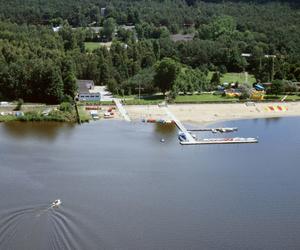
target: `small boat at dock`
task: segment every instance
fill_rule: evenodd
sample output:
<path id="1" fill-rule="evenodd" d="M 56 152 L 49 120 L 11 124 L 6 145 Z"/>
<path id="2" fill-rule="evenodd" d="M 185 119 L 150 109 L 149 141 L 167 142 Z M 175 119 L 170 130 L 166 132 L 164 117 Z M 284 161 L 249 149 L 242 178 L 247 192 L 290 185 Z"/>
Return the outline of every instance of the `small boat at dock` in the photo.
<path id="1" fill-rule="evenodd" d="M 179 132 L 178 135 L 178 139 L 181 141 L 179 142 L 187 141 L 187 137 L 185 133 L 183 132 Z"/>

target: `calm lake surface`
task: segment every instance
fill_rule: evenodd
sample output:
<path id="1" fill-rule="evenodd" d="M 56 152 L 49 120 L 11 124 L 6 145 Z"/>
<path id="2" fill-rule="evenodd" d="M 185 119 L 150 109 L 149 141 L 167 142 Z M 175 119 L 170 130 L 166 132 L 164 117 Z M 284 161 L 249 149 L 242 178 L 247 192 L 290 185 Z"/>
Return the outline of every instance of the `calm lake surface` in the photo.
<path id="1" fill-rule="evenodd" d="M 0 124 L 0 249 L 85 249 L 89 250 L 96 249 L 300 249 L 300 118 L 234 121 L 220 124 L 226 126 L 239 127 L 239 131 L 225 136 L 259 137 L 259 144 L 236 145 L 180 146 L 177 139 L 177 130 L 173 127 L 164 127 L 151 124 L 131 123 L 112 121 L 99 121 L 79 126 L 51 123 L 14 123 Z M 62 199 L 63 205 L 57 209 L 49 208 L 50 203 L 57 198 Z M 210 133 L 198 134 L 207 137 L 213 137 Z M 160 143 L 160 138 L 165 138 L 166 143 Z"/>

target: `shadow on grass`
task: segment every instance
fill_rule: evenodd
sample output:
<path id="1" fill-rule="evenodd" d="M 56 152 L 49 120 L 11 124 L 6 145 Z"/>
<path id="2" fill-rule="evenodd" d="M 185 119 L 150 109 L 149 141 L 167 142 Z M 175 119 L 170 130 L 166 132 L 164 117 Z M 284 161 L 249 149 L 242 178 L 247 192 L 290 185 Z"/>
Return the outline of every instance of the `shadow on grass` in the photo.
<path id="1" fill-rule="evenodd" d="M 157 100 L 164 100 L 165 98 L 165 96 L 163 95 L 150 95 L 146 96 L 141 96 L 141 99 L 144 100 L 154 101 Z"/>

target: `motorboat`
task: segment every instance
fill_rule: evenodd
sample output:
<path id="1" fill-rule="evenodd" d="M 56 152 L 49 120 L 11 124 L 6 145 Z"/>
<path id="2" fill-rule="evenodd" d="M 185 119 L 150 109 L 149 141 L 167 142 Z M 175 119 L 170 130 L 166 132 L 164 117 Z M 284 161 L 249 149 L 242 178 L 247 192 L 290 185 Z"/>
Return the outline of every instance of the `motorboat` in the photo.
<path id="1" fill-rule="evenodd" d="M 62 203 L 60 199 L 56 199 L 56 200 L 52 202 L 51 207 L 54 208 L 58 208 Z"/>

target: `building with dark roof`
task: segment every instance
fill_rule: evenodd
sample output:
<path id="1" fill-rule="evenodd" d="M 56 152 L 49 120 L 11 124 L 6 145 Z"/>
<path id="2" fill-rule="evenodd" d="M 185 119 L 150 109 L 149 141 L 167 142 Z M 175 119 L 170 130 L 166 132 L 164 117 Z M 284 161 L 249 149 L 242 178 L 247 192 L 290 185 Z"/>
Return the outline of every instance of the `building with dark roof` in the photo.
<path id="1" fill-rule="evenodd" d="M 78 90 L 78 100 L 81 101 L 99 101 L 101 100 L 101 96 L 100 92 L 95 92 L 91 91 L 93 90 L 95 85 L 93 80 L 77 80 Z"/>

